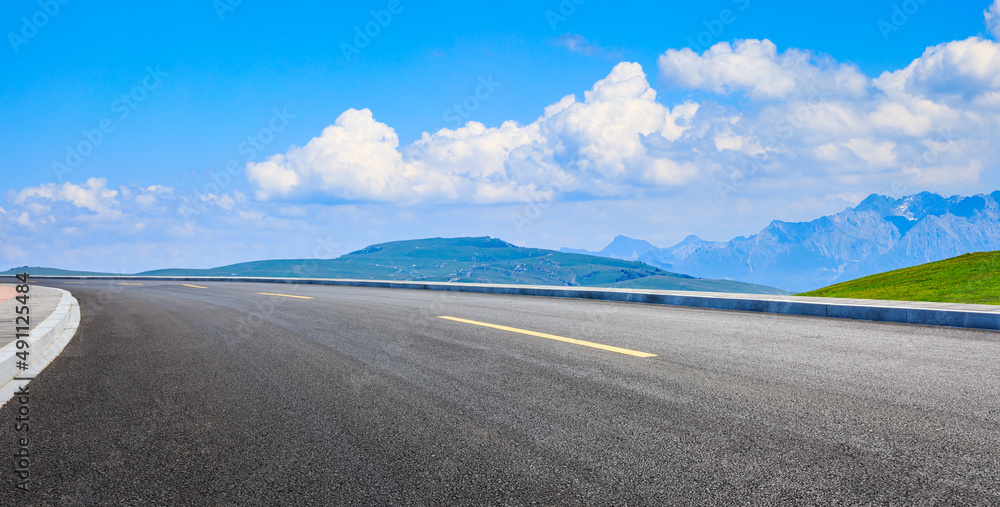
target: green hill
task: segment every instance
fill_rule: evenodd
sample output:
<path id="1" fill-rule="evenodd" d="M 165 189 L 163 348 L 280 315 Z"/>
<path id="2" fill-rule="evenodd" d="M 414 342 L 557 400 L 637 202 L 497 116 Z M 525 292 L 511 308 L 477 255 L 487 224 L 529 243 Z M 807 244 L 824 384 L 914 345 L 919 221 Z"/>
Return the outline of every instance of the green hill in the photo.
<path id="1" fill-rule="evenodd" d="M 670 272 L 638 262 L 516 246 L 495 238 L 481 237 L 477 238 L 438 238 L 402 241 L 373 245 L 332 260 L 317 260 L 303 259 L 256 261 L 202 270 L 170 269 L 145 272 L 140 274 L 154 276 L 239 276 L 335 278 L 541 285 L 572 286 L 607 286 L 649 279 L 643 288 L 716 291 L 723 292 L 784 293 L 771 287 L 717 280 L 705 280 Z"/>
<path id="2" fill-rule="evenodd" d="M 43 276 L 116 276 L 111 273 L 65 270 L 54 268 L 22 266 L 24 267 L 13 268 L 7 271 L 0 273 L 0 276 L 9 276 L 19 274 L 26 272 L 30 275 Z"/>
<path id="3" fill-rule="evenodd" d="M 137 273 L 142 276 L 236 276 L 292 278 L 332 278 L 480 283 L 607 287 L 771 294 L 786 294 L 777 288 L 739 282 L 695 278 L 688 275 L 673 273 L 640 262 L 532 248 L 519 247 L 495 238 L 484 237 L 468 238 L 436 238 L 393 242 L 373 245 L 335 259 L 300 259 L 255 261 L 207 269 L 164 269 Z M 6 274 L 27 271 L 34 275 L 73 276 L 100 275 L 113 276 L 114 274 L 62 270 L 50 268 L 15 268 Z"/>
<path id="4" fill-rule="evenodd" d="M 1000 305 L 1000 252 L 981 252 L 963 255 L 958 257 L 866 277 L 801 294 L 806 296 L 935 302 Z"/>

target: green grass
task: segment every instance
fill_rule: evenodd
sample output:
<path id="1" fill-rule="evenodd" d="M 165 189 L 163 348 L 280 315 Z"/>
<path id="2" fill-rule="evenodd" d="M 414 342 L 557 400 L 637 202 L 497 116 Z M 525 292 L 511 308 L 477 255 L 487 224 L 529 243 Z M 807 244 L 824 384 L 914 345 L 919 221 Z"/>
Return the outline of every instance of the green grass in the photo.
<path id="1" fill-rule="evenodd" d="M 981 252 L 963 255 L 958 257 L 866 277 L 834 285 L 799 295 L 807 296 L 909 301 L 1000 305 L 1000 252 Z"/>

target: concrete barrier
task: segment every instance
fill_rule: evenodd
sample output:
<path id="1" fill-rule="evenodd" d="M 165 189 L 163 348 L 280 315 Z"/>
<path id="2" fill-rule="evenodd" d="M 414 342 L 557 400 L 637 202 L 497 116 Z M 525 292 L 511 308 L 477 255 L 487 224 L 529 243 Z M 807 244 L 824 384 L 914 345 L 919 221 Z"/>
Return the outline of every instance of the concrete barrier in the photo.
<path id="1" fill-rule="evenodd" d="M 306 284 L 423 290 L 437 290 L 496 294 L 575 298 L 753 312 L 926 325 L 995 330 L 1000 330 L 1000 306 L 826 298 L 791 296 L 604 288 L 429 282 L 307 278 L 241 277 L 102 276 L 46 276 L 32 275 L 33 280 L 56 279 L 209 282 L 232 282 Z"/>
<path id="2" fill-rule="evenodd" d="M 29 367 L 34 366 L 45 353 L 50 346 L 62 335 L 71 321 L 73 307 L 75 300 L 69 292 L 61 289 L 55 289 L 63 295 L 52 314 L 30 331 L 29 336 L 23 340 L 28 343 L 28 358 L 27 363 Z M 18 367 L 18 362 L 22 360 L 15 355 L 23 349 L 17 349 L 17 339 L 0 348 L 0 386 L 4 386 L 13 379 L 21 375 L 24 369 Z"/>

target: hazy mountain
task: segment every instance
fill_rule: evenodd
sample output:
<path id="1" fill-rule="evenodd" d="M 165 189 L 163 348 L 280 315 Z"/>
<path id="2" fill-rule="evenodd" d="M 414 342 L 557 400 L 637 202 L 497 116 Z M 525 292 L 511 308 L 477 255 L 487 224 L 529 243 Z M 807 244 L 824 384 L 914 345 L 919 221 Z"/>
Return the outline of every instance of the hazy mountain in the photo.
<path id="1" fill-rule="evenodd" d="M 581 249 L 561 248 L 560 251 L 564 253 L 573 253 L 627 260 L 635 260 L 644 254 L 657 248 L 647 241 L 630 238 L 619 234 L 611 243 L 602 250 L 597 252 L 593 252 Z"/>
<path id="2" fill-rule="evenodd" d="M 1000 250 L 1000 191 L 969 197 L 956 196 L 948 198 L 926 192 L 898 199 L 873 194 L 857 206 L 837 214 L 802 223 L 773 222 L 756 235 L 736 238 L 728 242 L 705 242 L 693 236 L 670 248 L 651 250 L 637 258 L 643 262 L 700 277 L 726 279 L 769 285 L 796 292 L 814 289 L 868 275 L 940 260 L 971 252 Z"/>

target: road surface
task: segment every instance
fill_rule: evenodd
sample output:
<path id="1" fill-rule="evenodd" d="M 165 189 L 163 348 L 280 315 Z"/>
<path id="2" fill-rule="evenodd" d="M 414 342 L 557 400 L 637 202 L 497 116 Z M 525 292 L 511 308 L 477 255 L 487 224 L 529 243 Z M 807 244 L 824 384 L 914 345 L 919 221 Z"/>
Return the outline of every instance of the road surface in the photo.
<path id="1" fill-rule="evenodd" d="M 0 409 L 0 449 L 7 455 L 0 504 L 123 504 L 604 505 L 1000 504 L 1000 333 L 991 332 L 593 301 L 404 290 L 276 284 L 90 281 L 72 284 L 55 280 L 44 283 L 69 290 L 81 301 L 82 323 L 73 341 L 30 386 L 30 493 L 13 488 L 16 402 Z"/>

